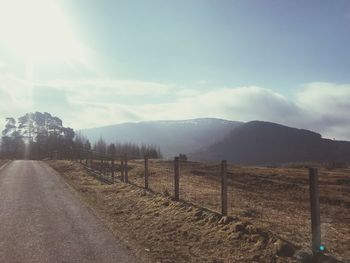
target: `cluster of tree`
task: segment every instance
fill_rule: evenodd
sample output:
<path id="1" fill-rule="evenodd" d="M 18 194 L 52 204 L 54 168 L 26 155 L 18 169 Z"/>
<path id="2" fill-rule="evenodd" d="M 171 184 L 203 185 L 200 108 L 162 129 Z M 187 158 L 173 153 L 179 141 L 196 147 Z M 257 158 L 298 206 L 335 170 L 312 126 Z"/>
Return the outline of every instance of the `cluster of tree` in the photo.
<path id="1" fill-rule="evenodd" d="M 186 155 L 187 154 L 184 154 L 180 153 L 179 156 L 179 160 L 182 161 L 187 161 L 188 159 Z"/>
<path id="2" fill-rule="evenodd" d="M 109 144 L 104 141 L 102 137 L 92 146 L 92 150 L 102 154 L 106 154 L 110 155 L 119 156 L 126 154 L 133 157 L 140 157 L 147 156 L 150 158 L 162 158 L 161 151 L 160 153 L 160 148 L 154 145 L 149 145 L 141 144 L 143 145 L 138 145 L 134 143 L 111 143 Z M 80 145 L 86 145 L 87 139 L 80 135 L 76 138 L 81 142 Z M 88 150 L 87 146 L 82 148 Z"/>
<path id="3" fill-rule="evenodd" d="M 6 118 L 6 124 L 1 137 L 0 157 L 18 159 L 38 159 L 48 157 L 55 151 L 67 154 L 75 152 L 93 150 L 99 153 L 118 156 L 126 154 L 130 156 L 142 156 L 146 155 L 152 158 L 161 158 L 160 148 L 152 145 L 137 145 L 133 143 L 116 143 L 108 144 L 101 138 L 92 146 L 89 140 L 81 134 L 75 134 L 74 130 L 68 127 L 64 127 L 61 119 L 46 112 L 36 112 L 34 113 L 28 113 L 16 119 L 12 117 Z"/>
<path id="4" fill-rule="evenodd" d="M 46 112 L 43 113 L 39 112 L 28 113 L 20 117 L 16 120 L 15 118 L 11 117 L 6 118 L 6 124 L 4 130 L 2 131 L 1 144 L 1 155 L 6 158 L 22 158 L 35 159 L 42 158 L 49 155 L 49 153 L 55 150 L 63 150 L 72 149 L 74 145 L 74 139 L 75 135 L 74 130 L 68 127 L 64 127 L 61 119 Z"/>
<path id="5" fill-rule="evenodd" d="M 337 161 L 327 161 L 329 162 L 325 162 L 324 165 L 327 170 L 332 170 L 340 168 L 347 168 L 348 166 L 349 165 L 345 162 Z"/>

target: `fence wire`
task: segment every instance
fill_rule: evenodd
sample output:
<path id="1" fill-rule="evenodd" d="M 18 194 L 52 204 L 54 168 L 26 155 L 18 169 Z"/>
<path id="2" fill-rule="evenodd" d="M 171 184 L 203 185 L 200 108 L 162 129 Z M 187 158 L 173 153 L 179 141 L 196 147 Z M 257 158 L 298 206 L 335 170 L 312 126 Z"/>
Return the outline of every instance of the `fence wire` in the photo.
<path id="1" fill-rule="evenodd" d="M 174 162 L 172 161 L 164 160 L 160 160 L 150 159 L 149 162 L 149 168 L 148 172 L 149 176 L 149 189 L 155 192 L 163 194 L 167 196 L 174 196 Z"/>
<path id="2" fill-rule="evenodd" d="M 227 165 L 228 215 L 237 215 L 246 219 L 259 227 L 267 228 L 281 237 L 301 246 L 308 247 L 311 242 L 309 177 L 308 170 L 304 168 L 279 168 L 239 166 Z M 350 169 L 338 169 L 331 171 L 319 167 L 319 183 L 322 242 L 332 254 L 337 255 L 341 258 L 350 258 L 350 252 L 338 252 L 345 251 L 350 241 L 350 183 L 349 175 Z M 186 161 L 179 161 L 179 199 L 221 213 L 221 165 L 217 163 L 201 163 Z M 148 159 L 148 188 L 154 192 L 174 197 L 174 160 Z M 95 155 L 91 161 L 91 155 L 86 154 L 80 157 L 79 161 L 94 170 L 99 172 L 101 180 L 112 182 L 117 179 L 123 180 L 123 169 L 125 172 L 125 158 L 115 158 L 113 166 L 111 159 Z M 145 187 L 145 159 L 129 158 L 128 163 L 128 176 L 129 182 L 140 187 Z"/>
<path id="3" fill-rule="evenodd" d="M 180 199 L 187 201 L 194 204 L 220 213 L 221 209 L 221 187 L 220 166 L 217 164 L 209 164 L 203 165 L 203 163 L 194 162 L 186 161 L 180 161 Z"/>

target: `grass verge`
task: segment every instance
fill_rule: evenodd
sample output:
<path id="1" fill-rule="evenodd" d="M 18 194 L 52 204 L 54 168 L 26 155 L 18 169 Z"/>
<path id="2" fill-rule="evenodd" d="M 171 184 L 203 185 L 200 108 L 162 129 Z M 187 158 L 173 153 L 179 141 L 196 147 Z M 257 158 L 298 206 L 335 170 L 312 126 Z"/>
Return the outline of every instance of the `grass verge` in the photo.
<path id="1" fill-rule="evenodd" d="M 108 227 L 114 235 L 125 242 L 128 246 L 142 262 L 268 262 L 296 262 L 295 258 L 290 256 L 294 253 L 295 247 L 289 243 L 278 238 L 266 229 L 260 228 L 238 217 L 222 217 L 212 212 L 186 203 L 173 201 L 169 198 L 151 193 L 135 186 L 119 182 L 112 185 L 104 185 L 89 174 L 80 164 L 67 161 L 46 161 L 49 165 L 59 172 L 68 184 L 73 187 L 81 198 Z"/>

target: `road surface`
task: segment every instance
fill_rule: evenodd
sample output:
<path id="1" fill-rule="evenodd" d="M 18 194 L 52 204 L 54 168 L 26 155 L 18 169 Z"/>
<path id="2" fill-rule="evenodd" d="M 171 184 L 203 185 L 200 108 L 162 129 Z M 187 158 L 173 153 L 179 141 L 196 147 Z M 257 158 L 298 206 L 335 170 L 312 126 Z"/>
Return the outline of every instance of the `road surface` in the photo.
<path id="1" fill-rule="evenodd" d="M 95 262 L 99 263 L 112 262 L 136 262 L 130 251 L 117 240 L 113 236 L 103 225 L 79 200 L 71 191 L 56 172 L 43 162 L 37 161 L 18 161 L 12 162 L 0 170 L 0 262 L 13 263 L 30 263 L 34 262 L 51 263 L 59 263 L 78 262 L 84 263 Z"/>

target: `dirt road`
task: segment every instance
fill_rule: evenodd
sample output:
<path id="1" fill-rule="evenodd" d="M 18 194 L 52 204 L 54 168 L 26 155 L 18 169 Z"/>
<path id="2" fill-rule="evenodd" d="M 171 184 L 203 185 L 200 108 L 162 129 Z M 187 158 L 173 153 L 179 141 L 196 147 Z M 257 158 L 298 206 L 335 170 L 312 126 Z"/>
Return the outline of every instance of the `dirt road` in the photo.
<path id="1" fill-rule="evenodd" d="M 36 161 L 13 161 L 0 171 L 0 262 L 15 263 L 26 263 L 39 262 L 44 263 L 67 262 L 137 262 L 131 252 L 117 240 L 113 236 L 89 210 L 79 200 L 71 191 L 59 176 L 46 164 Z"/>

